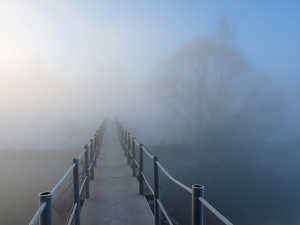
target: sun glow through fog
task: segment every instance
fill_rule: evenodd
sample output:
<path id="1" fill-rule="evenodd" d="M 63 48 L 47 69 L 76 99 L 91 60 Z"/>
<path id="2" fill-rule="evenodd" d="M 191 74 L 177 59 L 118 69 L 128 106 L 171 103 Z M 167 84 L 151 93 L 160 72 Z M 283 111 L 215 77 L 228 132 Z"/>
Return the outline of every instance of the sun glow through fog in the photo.
<path id="1" fill-rule="evenodd" d="M 59 139 L 60 129 L 64 123 L 81 123 L 91 127 L 85 130 L 93 130 L 98 125 L 94 123 L 111 112 L 115 114 L 134 113 L 143 115 L 142 109 L 150 109 L 151 101 L 146 98 L 146 85 L 153 66 L 160 60 L 167 57 L 173 53 L 182 45 L 189 42 L 198 35 L 205 35 L 209 33 L 220 15 L 229 13 L 229 18 L 233 18 L 233 22 L 241 32 L 241 45 L 245 50 L 258 51 L 253 43 L 253 35 L 261 33 L 253 30 L 260 23 L 255 23 L 251 26 L 243 26 L 244 20 L 235 18 L 237 11 L 231 12 L 231 8 L 223 7 L 225 11 L 221 12 L 221 4 L 213 7 L 215 12 L 211 14 L 210 3 L 206 2 L 172 3 L 167 1 L 161 2 L 151 2 L 105 1 L 88 2 L 84 1 L 66 1 L 12 0 L 8 1 L 2 0 L 0 4 L 0 118 L 1 122 L 0 139 L 3 148 L 12 144 L 9 140 L 20 126 L 37 133 L 42 137 L 49 133 L 53 136 L 52 143 Z M 33 137 L 30 132 L 26 132 L 27 137 L 22 140 L 30 147 Z M 48 131 L 40 131 L 37 127 L 47 127 Z M 249 38 L 250 48 L 245 41 L 245 34 Z M 285 35 L 291 37 L 296 37 L 296 35 Z M 269 56 L 264 58 L 272 61 Z M 133 104 L 137 102 L 144 106 Z"/>

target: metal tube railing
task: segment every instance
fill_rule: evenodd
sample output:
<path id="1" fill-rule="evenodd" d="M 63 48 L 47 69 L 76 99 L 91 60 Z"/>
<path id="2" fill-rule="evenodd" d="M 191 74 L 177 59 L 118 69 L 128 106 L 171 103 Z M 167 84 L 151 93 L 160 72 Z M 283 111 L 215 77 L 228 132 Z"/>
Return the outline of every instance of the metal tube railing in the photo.
<path id="1" fill-rule="evenodd" d="M 142 175 L 143 173 L 143 145 L 141 142 L 139 145 L 140 158 L 139 159 L 139 194 L 142 195 L 143 195 L 143 181 L 144 179 Z"/>
<path id="2" fill-rule="evenodd" d="M 139 165 L 137 161 L 136 160 L 135 158 L 134 160 L 135 165 L 138 169 L 139 167 Z"/>
<path id="3" fill-rule="evenodd" d="M 93 160 L 94 167 L 97 167 L 97 159 L 96 161 L 97 155 L 97 148 L 99 136 L 98 129 L 95 135 L 94 134 L 93 147 L 93 151 L 94 155 Z"/>
<path id="4" fill-rule="evenodd" d="M 167 213 L 164 208 L 160 200 L 157 200 L 158 205 L 159 203 L 160 208 L 162 211 L 167 220 L 170 225 L 174 225 L 173 224 Z"/>
<path id="5" fill-rule="evenodd" d="M 92 171 L 93 167 L 93 163 L 90 163 L 89 170 L 90 171 Z M 91 180 L 92 180 L 92 179 L 91 178 Z"/>
<path id="6" fill-rule="evenodd" d="M 201 197 L 200 197 L 197 199 L 203 203 L 203 205 L 204 205 L 213 213 L 223 222 L 227 225 L 234 225 L 223 216 L 213 207 L 205 200 Z"/>
<path id="7" fill-rule="evenodd" d="M 192 194 L 192 225 L 203 225 L 203 206 L 205 206 L 219 218 L 223 222 L 227 225 L 232 225 L 232 223 L 230 222 L 215 209 L 203 198 L 204 190 L 204 186 L 196 184 L 192 185 L 192 189 L 183 184 L 170 175 L 162 165 L 158 161 L 158 155 L 152 156 L 143 146 L 143 144 L 138 144 L 128 131 L 121 127 L 120 123 L 117 119 L 117 124 L 120 130 L 120 141 L 124 150 L 124 156 L 128 156 L 128 165 L 129 163 L 129 153 L 125 154 L 126 150 L 130 152 L 130 137 L 133 145 L 135 144 L 139 145 L 139 183 L 139 194 L 142 195 L 144 194 L 143 187 L 143 182 L 145 182 L 154 196 L 154 205 L 155 225 L 160 224 L 161 220 L 160 210 L 163 212 L 170 225 L 172 222 L 164 209 L 160 200 L 159 179 L 159 173 L 158 168 L 160 168 L 169 179 L 187 191 Z M 144 151 L 153 161 L 153 167 L 154 191 L 147 180 L 143 171 L 143 155 Z M 132 154 L 133 160 L 133 165 L 132 167 L 135 171 L 135 165 L 137 162 L 135 159 L 134 154 Z"/>
<path id="8" fill-rule="evenodd" d="M 39 194 L 40 198 L 40 205 L 43 205 L 41 204 L 46 203 L 46 205 L 41 213 L 39 219 L 40 217 L 40 225 L 53 225 L 53 221 L 52 206 L 52 193 L 50 192 L 43 192 Z"/>
<path id="9" fill-rule="evenodd" d="M 135 142 L 134 144 L 135 137 L 132 137 L 132 165 L 133 173 L 133 177 L 136 177 L 136 164 L 135 161 L 136 163 L 135 158 Z"/>
<path id="10" fill-rule="evenodd" d="M 74 203 L 68 219 L 66 224 L 71 224 L 74 217 L 75 225 L 80 225 L 80 196 L 85 185 L 86 189 L 86 198 L 89 198 L 89 171 L 93 169 L 96 164 L 96 157 L 99 152 L 104 134 L 107 120 L 106 118 L 96 133 L 95 138 L 96 141 L 91 141 L 90 145 L 91 155 L 91 166 L 89 167 L 88 149 L 88 145 L 85 146 L 83 151 L 78 158 L 73 158 L 73 164 L 66 173 L 55 186 L 50 192 L 43 192 L 39 194 L 40 204 L 39 208 L 33 217 L 29 224 L 30 225 L 34 225 L 39 218 L 40 222 L 40 225 L 53 225 L 53 220 L 52 205 L 53 207 L 52 196 L 57 190 L 73 169 L 73 185 L 74 193 L 73 195 L 74 199 Z M 79 172 L 79 159 L 85 154 L 85 178 L 83 182 L 82 187 L 80 189 Z M 67 187 L 68 189 L 72 183 Z"/>
<path id="11" fill-rule="evenodd" d="M 130 163 L 130 153 L 129 155 L 131 146 L 130 143 L 130 133 L 128 133 L 128 134 L 127 138 L 128 136 L 127 144 L 127 153 L 128 151 L 127 156 L 127 165 L 131 164 Z"/>
<path id="12" fill-rule="evenodd" d="M 94 180 L 94 150 L 93 139 L 90 139 L 90 156 L 91 164 L 92 168 L 90 169 L 91 173 L 91 180 Z"/>
<path id="13" fill-rule="evenodd" d="M 157 164 L 167 177 L 175 183 L 189 192 L 192 193 L 192 189 L 190 188 L 189 188 L 177 180 L 168 173 L 158 161 Z"/>
<path id="14" fill-rule="evenodd" d="M 61 179 L 52 190 L 51 193 L 52 194 L 54 194 L 59 187 L 65 179 L 76 165 L 74 162 L 73 164 L 63 177 Z"/>
<path id="15" fill-rule="evenodd" d="M 90 180 L 89 175 L 89 155 L 88 146 L 86 143 L 85 148 L 86 149 L 88 150 L 85 153 L 85 171 L 87 180 L 86 183 L 86 199 L 89 199 L 90 198 L 89 185 Z"/>
<path id="16" fill-rule="evenodd" d="M 86 176 L 81 186 L 79 194 L 81 195 L 84 187 L 87 180 L 87 178 Z"/>
<path id="17" fill-rule="evenodd" d="M 152 159 L 153 159 L 153 156 L 143 147 L 142 146 L 143 151 Z"/>
<path id="18" fill-rule="evenodd" d="M 76 209 L 80 207 L 77 207 L 78 205 L 76 202 L 72 209 L 71 213 L 67 221 L 68 221 L 67 225 L 71 225 L 73 219 L 75 214 Z"/>
<path id="19" fill-rule="evenodd" d="M 203 204 L 199 201 L 198 197 L 203 197 L 204 193 L 204 186 L 195 184 L 197 185 L 192 185 L 192 225 L 203 225 Z"/>
<path id="20" fill-rule="evenodd" d="M 157 163 L 159 159 L 159 157 L 158 155 L 154 155 L 153 158 L 153 175 L 154 193 L 154 211 L 155 221 L 155 225 L 161 225 L 161 218 L 160 207 L 157 200 L 161 199 L 160 198 L 160 187 L 159 170 L 158 165 Z"/>
<path id="21" fill-rule="evenodd" d="M 150 190 L 153 195 L 154 195 L 154 191 L 146 178 L 143 172 L 142 175 L 143 179 Z"/>
<path id="22" fill-rule="evenodd" d="M 43 202 L 40 206 L 38 210 L 30 222 L 29 225 L 35 225 L 35 224 L 39 218 L 41 214 L 45 208 L 47 204 L 46 202 Z"/>
<path id="23" fill-rule="evenodd" d="M 76 165 L 73 170 L 73 192 L 74 204 L 80 205 L 80 194 L 79 176 L 79 162 L 78 158 L 73 158 L 73 163 Z M 80 225 L 80 207 L 78 207 L 75 212 L 75 225 Z"/>
<path id="24" fill-rule="evenodd" d="M 84 150 L 80 155 L 78 158 L 79 159 L 86 153 L 84 152 L 88 150 L 85 149 Z"/>

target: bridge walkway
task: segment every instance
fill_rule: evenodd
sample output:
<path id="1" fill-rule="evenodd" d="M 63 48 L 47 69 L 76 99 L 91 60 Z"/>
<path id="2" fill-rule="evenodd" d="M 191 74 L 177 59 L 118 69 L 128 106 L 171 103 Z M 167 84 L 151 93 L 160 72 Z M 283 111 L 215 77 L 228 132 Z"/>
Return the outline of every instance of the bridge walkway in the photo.
<path id="1" fill-rule="evenodd" d="M 104 225 L 142 225 L 154 225 L 154 217 L 144 197 L 139 194 L 137 178 L 132 177 L 132 170 L 127 164 L 127 158 L 125 157 L 118 139 L 116 126 L 112 122 L 108 122 L 97 162 L 97 166 L 94 171 L 94 179 L 90 183 L 90 199 L 85 200 L 81 213 L 81 225 L 95 225 L 99 224 Z"/>

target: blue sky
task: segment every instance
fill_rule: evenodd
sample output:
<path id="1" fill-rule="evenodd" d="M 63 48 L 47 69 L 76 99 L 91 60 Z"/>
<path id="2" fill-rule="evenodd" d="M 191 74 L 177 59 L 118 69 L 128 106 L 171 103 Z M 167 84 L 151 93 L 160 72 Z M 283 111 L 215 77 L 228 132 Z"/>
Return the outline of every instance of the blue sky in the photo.
<path id="1" fill-rule="evenodd" d="M 77 130 L 82 130 L 82 124 L 93 124 L 97 110 L 105 112 L 118 109 L 120 94 L 115 92 L 126 86 L 130 89 L 128 96 L 139 102 L 143 101 L 140 89 L 135 94 L 134 89 L 148 80 L 149 74 L 156 62 L 169 56 L 182 46 L 200 35 L 208 36 L 216 26 L 221 16 L 227 16 L 236 27 L 239 46 L 244 56 L 257 70 L 267 73 L 273 78 L 275 85 L 289 92 L 289 97 L 294 101 L 299 98 L 300 52 L 300 1 L 294 1 L 259 0 L 249 1 L 180 1 L 176 0 L 152 1 L 129 1 L 125 0 L 97 1 L 76 1 L 0 0 L 0 88 L 1 92 L 0 101 L 1 113 L 0 120 L 5 122 L 0 131 L 0 141 L 7 142 L 19 126 L 32 127 L 26 139 L 19 142 L 31 145 L 30 137 L 34 134 L 40 134 L 43 127 L 52 127 L 46 135 L 52 143 L 61 127 L 75 126 Z M 96 94 L 100 106 L 86 111 L 81 110 L 94 104 L 93 98 Z M 85 130 L 91 130 L 95 128 L 90 125 Z M 33 127 L 31 121 L 37 121 Z M 110 96 L 109 102 L 105 96 Z M 297 109 L 296 104 L 292 108 Z M 60 143 L 66 143 L 65 139 Z M 293 114 L 299 113 L 300 109 Z"/>
<path id="2" fill-rule="evenodd" d="M 241 49 L 246 57 L 256 68 L 279 75 L 289 70 L 289 74 L 299 72 L 298 66 L 300 30 L 299 15 L 300 3 L 296 1 L 172 1 L 167 1 L 28 1 L 11 1 L 11 3 L 4 3 L 1 8 L 4 13 L 10 15 L 8 19 L 16 18 L 14 22 L 2 20 L 1 24 L 7 24 L 6 29 L 3 33 L 12 32 L 11 36 L 20 44 L 31 44 L 31 55 L 49 65 L 49 59 L 72 64 L 76 60 L 80 61 L 89 57 L 105 67 L 109 64 L 113 65 L 118 64 L 132 74 L 137 70 L 139 74 L 147 74 L 148 70 L 156 61 L 168 56 L 182 45 L 190 41 L 198 35 L 208 35 L 216 25 L 219 18 L 226 15 L 237 28 L 238 38 Z M 32 50 L 40 47 L 40 51 Z"/>

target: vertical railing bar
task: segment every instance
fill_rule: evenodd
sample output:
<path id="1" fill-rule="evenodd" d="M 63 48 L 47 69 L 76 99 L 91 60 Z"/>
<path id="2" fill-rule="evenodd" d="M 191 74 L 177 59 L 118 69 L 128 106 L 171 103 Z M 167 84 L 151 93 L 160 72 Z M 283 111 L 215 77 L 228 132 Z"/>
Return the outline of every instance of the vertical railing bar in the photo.
<path id="1" fill-rule="evenodd" d="M 133 177 L 136 177 L 136 171 L 135 156 L 135 142 L 134 144 L 135 137 L 132 137 L 132 165 L 133 173 Z"/>
<path id="2" fill-rule="evenodd" d="M 78 158 L 73 158 L 73 162 L 75 165 L 75 167 L 73 169 L 73 198 L 74 204 L 77 204 L 77 206 L 80 206 L 80 192 L 79 169 L 79 162 Z M 80 225 L 80 207 L 77 207 L 75 210 L 75 225 Z"/>
<path id="3" fill-rule="evenodd" d="M 80 225 L 80 194 L 82 190 L 79 186 L 80 180 L 79 176 L 82 174 L 79 172 L 79 160 L 85 153 L 85 164 L 84 168 L 85 172 L 81 172 L 85 177 L 84 181 L 86 188 L 86 199 L 90 198 L 89 197 L 89 156 L 88 152 L 89 146 L 85 144 L 83 151 L 78 158 L 73 158 L 73 162 L 74 162 L 72 166 L 63 177 L 55 186 L 52 191 L 43 192 L 39 194 L 39 198 L 40 204 L 39 208 L 33 217 L 29 224 L 34 225 L 39 219 L 40 225 L 53 225 L 53 207 L 52 197 L 54 193 L 58 188 L 71 171 L 73 169 L 73 181 L 74 191 L 73 195 L 74 201 L 74 205 L 72 209 L 72 217 L 75 216 L 75 225 Z M 90 146 L 91 154 L 91 165 L 96 168 L 96 158 L 98 158 L 99 151 L 104 134 L 107 121 L 107 117 L 101 125 L 94 136 L 94 140 L 91 138 L 91 148 Z M 94 172 L 91 168 L 91 178 L 94 179 Z M 122 128 L 120 122 L 119 124 L 120 134 L 122 134 Z"/>
<path id="4" fill-rule="evenodd" d="M 91 180 L 94 180 L 94 146 L 93 139 L 90 139 L 90 160 L 92 165 L 91 170 Z"/>
<path id="5" fill-rule="evenodd" d="M 159 157 L 158 155 L 154 155 L 153 158 L 153 175 L 154 183 L 154 211 L 155 221 L 155 225 L 161 225 L 161 216 L 160 207 L 157 200 L 161 199 L 160 198 L 160 183 L 159 172 L 159 168 L 156 162 L 158 162 Z"/>
<path id="6" fill-rule="evenodd" d="M 203 203 L 199 201 L 199 197 L 203 197 L 204 195 L 204 186 L 196 184 L 195 184 L 193 185 L 192 186 L 192 225 L 203 225 Z"/>
<path id="7" fill-rule="evenodd" d="M 53 225 L 53 220 L 52 203 L 52 193 L 50 192 L 43 192 L 39 194 L 40 198 L 40 205 L 42 205 L 45 201 L 46 205 L 43 211 L 40 216 L 40 225 Z"/>
<path id="8" fill-rule="evenodd" d="M 124 133 L 124 155 L 126 158 L 127 154 L 127 130 L 125 130 Z"/>
<path id="9" fill-rule="evenodd" d="M 98 130 L 94 136 L 94 146 L 93 144 L 94 149 L 93 147 L 94 157 L 92 158 L 95 158 L 93 164 L 94 162 L 94 167 L 97 167 L 97 152 L 98 140 L 97 139 L 98 135 Z"/>
<path id="10" fill-rule="evenodd" d="M 131 146 L 130 143 L 131 143 L 130 140 L 130 133 L 128 133 L 127 148 L 127 165 L 131 164 L 130 163 L 130 154 L 129 154 Z"/>
<path id="11" fill-rule="evenodd" d="M 139 159 L 139 194 L 142 195 L 143 195 L 143 178 L 142 174 L 143 170 L 143 148 L 142 150 L 143 145 L 141 142 L 139 145 L 139 154 L 140 152 Z"/>
<path id="12" fill-rule="evenodd" d="M 88 150 L 85 153 L 85 165 L 86 179 L 87 177 L 86 184 L 86 199 L 89 199 L 90 198 L 89 185 L 90 180 L 89 177 L 89 155 L 88 146 L 86 143 L 85 148 L 86 149 Z"/>

